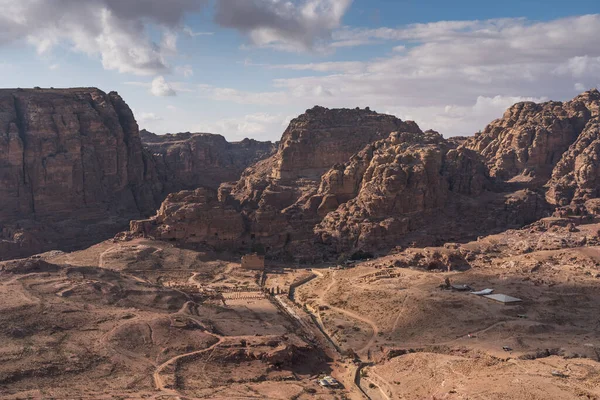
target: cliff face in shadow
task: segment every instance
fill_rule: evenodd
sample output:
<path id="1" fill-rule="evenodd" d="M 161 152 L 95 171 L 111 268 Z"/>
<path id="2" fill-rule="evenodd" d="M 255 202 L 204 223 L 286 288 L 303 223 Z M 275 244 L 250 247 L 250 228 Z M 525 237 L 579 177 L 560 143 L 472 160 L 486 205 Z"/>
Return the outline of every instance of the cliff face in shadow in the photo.
<path id="1" fill-rule="evenodd" d="M 262 158 L 269 156 L 274 150 L 274 144 L 247 140 L 237 143 L 229 143 L 220 135 L 175 135 L 159 136 L 144 132 L 144 144 L 132 111 L 115 91 L 107 94 L 96 88 L 70 89 L 0 89 L 0 259 L 19 257 L 51 249 L 71 249 L 85 246 L 110 237 L 127 226 L 130 220 L 153 214 L 169 192 L 200 186 L 216 187 L 224 181 L 237 179 L 244 168 Z"/>
<path id="2" fill-rule="evenodd" d="M 143 130 L 139 132 L 144 146 L 152 154 L 158 170 L 160 179 L 164 184 L 167 193 L 183 189 L 194 189 L 198 187 L 217 189 L 221 183 L 238 180 L 245 169 L 259 161 L 274 154 L 277 148 L 275 143 L 245 139 L 239 142 L 228 142 L 223 136 L 209 133 L 183 133 L 159 135 Z"/>

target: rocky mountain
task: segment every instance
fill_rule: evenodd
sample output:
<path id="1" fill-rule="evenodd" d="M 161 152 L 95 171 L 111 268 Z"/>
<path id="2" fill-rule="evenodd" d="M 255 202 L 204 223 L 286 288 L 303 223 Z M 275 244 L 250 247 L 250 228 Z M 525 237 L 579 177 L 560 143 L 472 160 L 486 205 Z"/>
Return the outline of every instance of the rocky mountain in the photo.
<path id="1" fill-rule="evenodd" d="M 131 110 L 115 91 L 108 94 L 93 88 L 61 90 L 47 89 L 21 90 L 0 90 L 0 218 L 1 232 L 0 253 L 2 258 L 27 254 L 56 246 L 68 247 L 80 241 L 85 243 L 106 235 L 128 219 L 152 212 L 162 190 L 156 175 L 153 160 L 142 148 L 137 125 Z"/>
<path id="2" fill-rule="evenodd" d="M 594 90 L 583 94 L 568 102 L 520 103 L 510 108 L 501 119 L 495 121 L 474 137 L 445 139 L 435 131 L 422 132 L 414 122 L 406 122 L 367 110 L 330 110 L 317 106 L 293 121 L 283 135 L 277 153 L 247 169 L 237 183 L 224 183 L 216 193 L 205 189 L 172 195 L 166 201 L 156 217 L 131 224 L 134 233 L 225 250 L 246 251 L 258 245 L 275 257 L 315 258 L 363 249 L 374 250 L 412 244 L 430 245 L 446 241 L 471 239 L 475 236 L 522 226 L 550 214 L 556 207 L 584 201 L 597 196 L 598 116 L 600 92 Z"/>
<path id="3" fill-rule="evenodd" d="M 600 125 L 600 92 L 595 89 L 584 93 L 567 102 L 552 101 L 540 104 L 528 102 L 516 104 L 507 110 L 502 118 L 493 122 L 480 133 L 466 142 L 466 146 L 484 155 L 491 176 L 504 180 L 534 183 L 547 189 L 546 200 L 554 206 L 563 206 L 581 204 L 587 200 L 599 196 L 598 166 Z"/>
<path id="4" fill-rule="evenodd" d="M 257 243 L 273 251 L 277 251 L 293 241 L 306 240 L 312 236 L 312 226 L 320 220 L 319 216 L 304 204 L 308 198 L 317 192 L 321 175 L 334 165 L 345 160 L 372 141 L 386 138 L 391 131 L 421 132 L 415 122 L 404 122 L 392 116 L 380 114 L 366 109 L 330 109 L 315 107 L 292 121 L 282 137 L 276 154 L 246 169 L 238 182 L 222 184 L 217 193 L 212 193 L 207 189 L 170 195 L 154 219 L 131 223 L 133 231 L 168 240 L 175 240 L 182 243 L 201 243 L 223 249 L 246 249 Z M 228 216 L 223 220 L 219 220 L 222 215 Z"/>
<path id="5" fill-rule="evenodd" d="M 199 134 L 183 134 L 160 136 L 142 132 L 142 141 L 137 123 L 131 110 L 115 91 L 108 94 L 94 88 L 72 89 L 0 89 L 0 259 L 19 257 L 50 249 L 68 249 L 82 247 L 110 237 L 127 226 L 130 220 L 154 214 L 168 192 L 201 186 L 216 187 L 224 181 L 238 179 L 245 167 L 274 153 L 275 145 L 249 140 L 229 144 L 221 135 Z"/>
<path id="6" fill-rule="evenodd" d="M 541 181 L 547 181 L 553 174 L 553 170 L 567 151 L 581 136 L 584 130 L 593 129 L 587 125 L 596 123 L 600 105 L 600 94 L 596 89 L 582 94 L 567 103 L 552 101 L 540 104 L 529 102 L 518 103 L 508 109 L 502 118 L 493 122 L 482 131 L 467 141 L 467 146 L 485 156 L 490 175 L 508 181 L 518 175 L 534 177 Z"/>
<path id="7" fill-rule="evenodd" d="M 386 243 L 391 246 L 400 243 L 403 236 L 423 223 L 429 213 L 444 209 L 452 195 L 479 196 L 489 184 L 486 170 L 478 154 L 463 147 L 455 148 L 436 132 L 428 131 L 424 133 L 393 132 L 389 138 L 371 144 L 354 156 L 348 163 L 337 166 L 323 176 L 318 195 L 313 198 L 315 204 L 320 202 L 318 211 L 325 219 L 314 229 L 321 242 L 337 245 L 338 252 L 353 248 L 369 248 Z"/>
<path id="8" fill-rule="evenodd" d="M 190 245 L 208 246 L 215 249 L 244 252 L 256 248 L 263 249 L 273 256 L 308 261 L 360 249 L 377 249 L 416 241 L 433 245 L 443 238 L 475 237 L 482 231 L 518 226 L 542 216 L 548 211 L 539 193 L 525 190 L 509 194 L 493 192 L 494 182 L 489 178 L 484 157 L 455 140 L 449 141 L 434 131 L 422 132 L 414 122 L 405 122 L 367 110 L 332 110 L 316 107 L 293 121 L 283 135 L 277 154 L 247 169 L 237 183 L 224 183 L 216 193 L 206 189 L 169 195 L 155 218 L 132 222 L 131 228 L 134 233 Z M 477 208 L 479 200 L 490 202 L 498 212 L 471 212 L 472 218 L 465 218 L 471 208 Z M 427 226 L 431 233 L 418 238 L 419 229 Z M 336 155 L 334 142 L 344 143 Z M 319 143 L 331 151 L 322 152 Z M 350 161 L 339 162 L 344 157 Z"/>
<path id="9" fill-rule="evenodd" d="M 142 129 L 140 134 L 143 145 L 153 155 L 161 181 L 166 186 L 165 191 L 170 192 L 183 189 L 193 189 L 197 187 L 206 187 L 216 189 L 224 182 L 237 180 L 245 169 L 255 163 L 274 154 L 277 148 L 277 144 L 248 139 L 238 142 L 228 142 L 223 136 L 207 133 L 184 133 L 157 135 Z"/>
<path id="10" fill-rule="evenodd" d="M 569 102 L 520 103 L 509 108 L 505 114 L 473 137 L 446 139 L 434 131 L 423 132 L 415 123 L 365 109 L 329 109 L 317 106 L 291 121 L 278 145 L 250 140 L 229 144 L 222 136 L 200 133 L 183 133 L 160 136 L 144 131 L 140 133 L 131 110 L 117 94 L 87 89 L 0 90 L 0 250 L 6 259 L 47 249 L 80 247 L 110 236 L 132 219 L 131 232 L 188 245 L 238 252 L 261 249 L 276 257 L 316 260 L 362 249 L 372 251 L 413 244 L 436 245 L 442 242 L 469 240 L 481 235 L 522 226 L 561 208 L 561 213 L 597 212 L 592 199 L 599 197 L 600 91 L 587 91 Z M 160 208 L 151 219 L 140 219 Z"/>

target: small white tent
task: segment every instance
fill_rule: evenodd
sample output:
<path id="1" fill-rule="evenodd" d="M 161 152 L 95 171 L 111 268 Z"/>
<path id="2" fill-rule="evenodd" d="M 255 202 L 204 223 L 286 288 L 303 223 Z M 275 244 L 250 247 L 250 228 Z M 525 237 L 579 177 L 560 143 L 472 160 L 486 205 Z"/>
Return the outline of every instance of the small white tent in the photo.
<path id="1" fill-rule="evenodd" d="M 523 301 L 521 299 L 502 294 L 493 294 L 489 295 L 485 295 L 484 297 L 504 304 L 507 304 L 521 302 Z"/>

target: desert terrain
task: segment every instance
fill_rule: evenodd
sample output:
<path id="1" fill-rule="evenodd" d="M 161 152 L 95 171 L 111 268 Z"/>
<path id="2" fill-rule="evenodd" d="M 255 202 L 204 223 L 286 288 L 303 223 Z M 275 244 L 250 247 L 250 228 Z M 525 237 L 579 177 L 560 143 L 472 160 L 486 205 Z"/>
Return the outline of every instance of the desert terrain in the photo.
<path id="1" fill-rule="evenodd" d="M 567 102 L 517 103 L 475 136 L 451 138 L 368 108 L 336 109 L 315 106 L 291 121 L 277 145 L 247 140 L 230 144 L 220 135 L 181 133 L 162 137 L 140 130 L 131 110 L 118 94 L 83 87 L 79 89 L 0 90 L 0 121 L 7 130 L 0 143 L 0 206 L 0 332 L 0 399 L 264 399 L 441 400 L 600 399 L 600 122 L 600 91 L 590 90 Z"/>
<path id="2" fill-rule="evenodd" d="M 6 399 L 32 398 L 275 399 L 600 399 L 600 248 L 598 234 L 600 222 L 564 226 L 553 217 L 528 227 L 482 238 L 477 241 L 434 248 L 409 248 L 392 254 L 346 265 L 328 264 L 305 266 L 271 263 L 264 272 L 244 270 L 237 261 L 212 261 L 206 254 L 147 239 L 111 240 L 74 253 L 50 252 L 29 259 L 4 262 L 1 267 L 2 309 L 0 391 Z M 488 288 L 523 300 L 508 306 L 469 292 Z M 316 380 L 326 374 L 338 379 L 343 386 L 336 389 L 321 388 Z M 469 285 L 470 291 L 446 289 L 447 278 L 453 286 Z"/>

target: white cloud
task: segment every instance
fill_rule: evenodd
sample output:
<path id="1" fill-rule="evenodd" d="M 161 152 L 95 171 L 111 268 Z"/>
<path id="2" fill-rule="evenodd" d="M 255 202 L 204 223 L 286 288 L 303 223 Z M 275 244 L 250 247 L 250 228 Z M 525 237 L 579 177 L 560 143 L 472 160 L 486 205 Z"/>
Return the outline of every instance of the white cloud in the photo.
<path id="1" fill-rule="evenodd" d="M 363 39 L 350 39 L 346 40 L 341 40 L 332 42 L 329 46 L 330 47 L 335 49 L 336 48 L 355 47 L 368 45 L 376 43 L 375 41 Z"/>
<path id="2" fill-rule="evenodd" d="M 205 4 L 206 0 L 174 0 L 167 2 L 160 0 L 140 0 L 136 1 L 106 0 L 83 1 L 79 0 L 0 0 L 0 44 L 22 39 L 35 46 L 39 54 L 49 53 L 58 44 L 66 43 L 75 51 L 100 58 L 105 69 L 142 75 L 152 75 L 169 71 L 166 56 L 174 54 L 176 50 L 176 35 L 173 29 L 177 29 L 186 13 L 197 11 Z M 164 28 L 160 45 L 154 43 L 148 34 L 146 26 L 149 22 Z"/>
<path id="3" fill-rule="evenodd" d="M 228 101 L 239 104 L 268 105 L 279 105 L 287 103 L 288 101 L 286 93 L 282 92 L 252 92 L 242 91 L 231 88 L 221 88 L 208 85 L 199 85 L 198 89 L 201 95 L 208 98 L 219 101 Z"/>
<path id="4" fill-rule="evenodd" d="M 154 96 L 162 97 L 169 96 L 176 96 L 176 91 L 168 84 L 163 76 L 158 76 L 152 81 L 150 91 Z"/>
<path id="5" fill-rule="evenodd" d="M 158 116 L 154 113 L 146 112 L 142 112 L 138 114 L 135 114 L 136 116 L 137 121 L 141 124 L 146 124 L 154 122 L 161 121 L 162 119 L 163 118 Z"/>
<path id="6" fill-rule="evenodd" d="M 502 116 L 506 109 L 518 102 L 529 101 L 538 102 L 547 101 L 548 98 L 499 96 L 491 97 L 478 96 L 474 104 L 461 106 L 452 104 L 435 106 L 409 107 L 411 106 L 384 109 L 383 112 L 393 114 L 404 120 L 413 120 L 418 123 L 422 129 L 433 129 L 441 133 L 445 136 L 466 135 L 471 135 L 478 130 L 482 129 L 492 121 Z"/>
<path id="7" fill-rule="evenodd" d="M 198 32 L 194 31 L 191 27 L 187 26 L 186 25 L 183 29 L 183 31 L 187 36 L 191 37 L 206 36 L 210 36 L 214 35 L 214 32 Z"/>
<path id="8" fill-rule="evenodd" d="M 343 107 L 370 106 L 374 109 L 393 112 L 404 118 L 415 118 L 424 129 L 432 127 L 446 135 L 471 134 L 499 115 L 515 101 L 529 98 L 568 99 L 573 97 L 573 87 L 583 90 L 587 82 L 596 82 L 600 72 L 600 49 L 597 39 L 600 35 L 600 15 L 589 15 L 535 23 L 522 19 L 513 19 L 482 21 L 445 21 L 436 23 L 415 25 L 397 29 L 357 30 L 344 29 L 334 35 L 334 40 L 391 40 L 405 42 L 386 57 L 373 59 L 369 61 L 272 65 L 266 68 L 322 72 L 327 74 L 308 74 L 304 76 L 274 80 L 273 85 L 287 103 L 301 109 L 317 104 L 329 107 Z"/>
<path id="9" fill-rule="evenodd" d="M 201 10 L 210 0 L 4 0 L 0 0 L 0 45 L 23 40 L 34 46 L 40 55 L 47 54 L 58 45 L 65 44 L 73 50 L 101 60 L 105 69 L 140 75 L 155 75 L 171 72 L 168 57 L 176 54 L 178 32 L 193 37 L 212 35 L 213 32 L 194 31 L 191 27 L 182 24 L 185 15 Z M 245 34 L 252 44 L 288 50 L 305 50 L 313 48 L 319 41 L 328 40 L 333 30 L 339 27 L 343 16 L 353 0 L 300 0 L 292 2 L 285 0 L 216 0 L 215 20 L 223 26 L 235 29 Z M 162 34 L 159 42 L 155 43 L 148 32 L 157 27 Z"/>
<path id="10" fill-rule="evenodd" d="M 320 72 L 338 72 L 355 73 L 364 71 L 365 67 L 365 62 L 323 62 L 322 63 L 294 64 L 268 65 L 268 67 L 272 69 L 286 69 L 302 71 L 303 70 L 310 70 Z"/>
<path id="11" fill-rule="evenodd" d="M 286 0 L 220 0 L 217 4 L 215 20 L 223 26 L 235 29 L 247 35 L 253 45 L 292 51 L 314 49 L 321 41 L 330 39 L 332 31 L 340 26 L 342 18 L 351 5 L 352 0 L 299 0 L 294 2 Z"/>
<path id="12" fill-rule="evenodd" d="M 573 57 L 560 64 L 554 71 L 558 75 L 568 75 L 577 78 L 593 75 L 600 75 L 600 57 L 591 57 L 587 55 L 579 56 Z"/>
<path id="13" fill-rule="evenodd" d="M 192 77 L 194 75 L 194 71 L 192 66 L 190 65 L 182 65 L 184 66 L 180 66 L 176 67 L 176 72 L 181 75 L 182 75 L 186 78 Z"/>
<path id="14" fill-rule="evenodd" d="M 60 65 L 58 64 L 53 64 L 48 67 L 48 68 L 53 71 L 59 69 L 60 67 Z"/>
<path id="15" fill-rule="evenodd" d="M 274 135 L 280 136 L 284 126 L 287 126 L 292 118 L 281 114 L 255 113 L 233 118 L 229 118 L 207 123 L 198 124 L 194 127 L 194 131 L 216 133 L 227 137 L 231 140 L 240 139 L 246 137 L 250 137 L 262 140 L 273 140 Z"/>
<path id="16" fill-rule="evenodd" d="M 166 108 L 171 111 L 176 111 L 178 108 L 175 106 L 171 105 L 167 105 L 167 107 Z"/>

